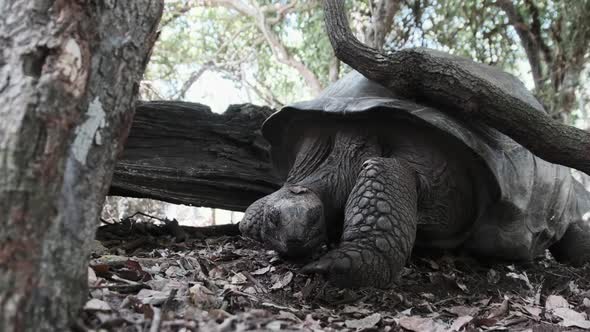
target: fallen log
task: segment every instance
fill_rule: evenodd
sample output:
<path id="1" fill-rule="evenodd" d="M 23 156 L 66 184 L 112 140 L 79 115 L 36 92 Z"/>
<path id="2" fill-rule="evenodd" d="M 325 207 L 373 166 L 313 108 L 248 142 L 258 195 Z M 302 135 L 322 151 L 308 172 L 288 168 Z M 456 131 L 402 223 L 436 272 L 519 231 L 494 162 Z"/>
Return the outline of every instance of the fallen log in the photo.
<path id="1" fill-rule="evenodd" d="M 249 104 L 233 105 L 223 114 L 213 113 L 208 106 L 195 103 L 169 101 L 141 102 L 137 107 L 131 130 L 123 152 L 116 165 L 109 194 L 128 197 L 151 198 L 178 204 L 213 207 L 239 211 L 245 210 L 253 201 L 278 189 L 283 181 L 273 171 L 271 166 L 268 143 L 261 137 L 260 128 L 263 122 L 274 110 L 268 107 L 260 107 Z"/>

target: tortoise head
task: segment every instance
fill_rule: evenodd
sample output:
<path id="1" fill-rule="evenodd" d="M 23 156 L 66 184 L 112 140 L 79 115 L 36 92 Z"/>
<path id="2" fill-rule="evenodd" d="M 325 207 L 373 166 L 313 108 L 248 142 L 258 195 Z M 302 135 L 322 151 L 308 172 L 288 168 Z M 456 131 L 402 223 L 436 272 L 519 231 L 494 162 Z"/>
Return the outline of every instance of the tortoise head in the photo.
<path id="1" fill-rule="evenodd" d="M 325 242 L 326 236 L 326 230 L 323 205 L 319 197 L 306 187 L 285 185 L 284 187 L 261 200 L 261 204 L 254 204 L 246 210 L 244 220 L 250 220 L 254 218 L 261 218 L 259 232 L 261 241 L 284 256 L 294 258 L 298 258 L 308 256 Z"/>

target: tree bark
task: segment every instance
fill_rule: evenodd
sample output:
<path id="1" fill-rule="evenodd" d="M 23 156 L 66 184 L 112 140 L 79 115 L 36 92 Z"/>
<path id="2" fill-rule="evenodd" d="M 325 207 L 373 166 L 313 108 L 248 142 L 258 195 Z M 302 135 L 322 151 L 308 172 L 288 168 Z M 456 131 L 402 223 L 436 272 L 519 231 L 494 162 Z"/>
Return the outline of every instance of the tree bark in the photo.
<path id="1" fill-rule="evenodd" d="M 512 0 L 497 0 L 494 4 L 503 10 L 508 18 L 510 23 L 516 31 L 519 37 L 522 46 L 525 51 L 531 70 L 536 90 L 540 92 L 542 88 L 542 82 L 544 78 L 541 61 L 541 46 L 538 42 L 541 36 L 535 36 L 531 30 L 525 22 L 523 17 L 518 12 Z"/>
<path id="2" fill-rule="evenodd" d="M 344 2 L 340 0 L 324 0 L 324 10 L 327 30 L 333 47 L 338 58 L 370 79 L 380 83 L 398 94 L 406 97 L 419 99 L 438 105 L 446 106 L 446 111 L 465 118 L 478 119 L 512 138 L 538 156 L 550 162 L 572 167 L 590 175 L 590 133 L 571 126 L 565 125 L 551 119 L 539 104 L 516 78 L 495 68 L 473 62 L 467 59 L 427 49 L 408 49 L 386 54 L 364 45 L 355 38 L 350 29 L 345 13 Z"/>
<path id="3" fill-rule="evenodd" d="M 130 127 L 138 85 L 156 37 L 156 28 L 164 6 L 160 0 L 120 1 L 85 0 L 78 1 L 9 0 L 0 2 L 2 17 L 0 21 L 0 123 L 0 331 L 65 331 L 71 319 L 86 300 L 89 248 L 98 224 L 98 217 L 108 186 L 116 158 Z"/>
<path id="4" fill-rule="evenodd" d="M 131 197 L 152 198 L 173 203 L 243 211 L 255 200 L 273 192 L 281 186 L 282 180 L 274 174 L 270 160 L 268 143 L 262 138 L 259 130 L 263 121 L 274 111 L 267 107 L 260 107 L 248 104 L 231 106 L 224 114 L 215 114 L 206 106 L 200 104 L 184 102 L 148 102 L 139 105 L 124 151 L 116 166 L 110 194 Z"/>

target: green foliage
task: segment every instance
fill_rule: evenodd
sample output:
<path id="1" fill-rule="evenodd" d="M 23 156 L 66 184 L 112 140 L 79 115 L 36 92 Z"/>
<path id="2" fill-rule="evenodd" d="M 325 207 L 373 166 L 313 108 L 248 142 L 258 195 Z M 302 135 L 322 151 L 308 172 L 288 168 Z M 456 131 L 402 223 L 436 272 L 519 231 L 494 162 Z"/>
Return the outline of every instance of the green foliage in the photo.
<path id="1" fill-rule="evenodd" d="M 240 84 L 244 84 L 259 90 L 259 103 L 286 103 L 309 98 L 318 92 L 309 90 L 310 85 L 292 63 L 285 64 L 280 61 L 277 50 L 266 37 L 255 18 L 230 7 L 200 7 L 187 0 L 167 1 L 161 36 L 156 46 L 145 79 L 160 82 L 162 97 L 175 98 L 192 73 L 205 64 Z M 498 4 L 499 0 L 394 0 L 400 4 L 385 42 L 385 51 L 408 47 L 425 46 L 472 58 L 477 61 L 498 66 L 520 77 L 530 88 L 534 86 L 528 59 L 514 24 Z M 563 94 L 561 87 L 567 83 L 580 95 L 579 86 L 588 80 L 580 80 L 579 74 L 587 65 L 589 58 L 590 30 L 590 0 L 512 0 L 512 4 L 530 32 L 538 35 L 543 82 L 538 82 L 536 93 L 548 108 L 567 111 L 566 106 L 572 108 L 571 95 Z M 292 3 L 294 0 L 239 0 L 244 4 L 260 12 L 292 60 L 300 63 L 313 73 L 322 86 L 329 84 L 330 65 L 334 62 L 333 53 L 324 29 L 321 0 L 300 0 L 281 17 L 276 8 Z M 364 32 L 371 22 L 375 0 L 347 0 L 353 30 L 362 41 Z M 341 74 L 349 69 L 341 65 Z"/>

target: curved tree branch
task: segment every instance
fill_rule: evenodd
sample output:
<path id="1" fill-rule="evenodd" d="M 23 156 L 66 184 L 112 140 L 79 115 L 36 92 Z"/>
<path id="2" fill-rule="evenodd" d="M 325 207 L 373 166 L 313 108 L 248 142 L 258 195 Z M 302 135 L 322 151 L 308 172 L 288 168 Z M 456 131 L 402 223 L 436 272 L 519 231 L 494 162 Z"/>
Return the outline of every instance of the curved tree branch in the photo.
<path id="1" fill-rule="evenodd" d="M 345 13 L 344 1 L 340 0 L 324 0 L 324 11 L 328 34 L 337 57 L 370 79 L 380 83 L 398 94 L 411 98 L 418 98 L 428 102 L 446 106 L 446 110 L 458 116 L 479 120 L 499 130 L 527 148 L 536 155 L 550 162 L 569 166 L 590 174 L 590 133 L 577 128 L 559 123 L 551 119 L 536 100 L 516 78 L 496 68 L 477 63 L 467 59 L 428 49 L 407 49 L 387 55 L 364 45 L 355 38 L 350 29 Z"/>

